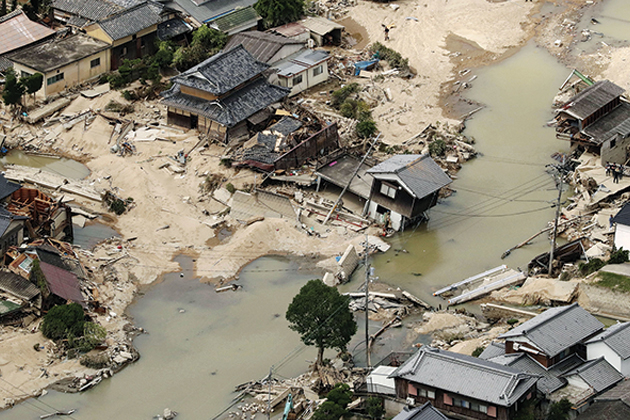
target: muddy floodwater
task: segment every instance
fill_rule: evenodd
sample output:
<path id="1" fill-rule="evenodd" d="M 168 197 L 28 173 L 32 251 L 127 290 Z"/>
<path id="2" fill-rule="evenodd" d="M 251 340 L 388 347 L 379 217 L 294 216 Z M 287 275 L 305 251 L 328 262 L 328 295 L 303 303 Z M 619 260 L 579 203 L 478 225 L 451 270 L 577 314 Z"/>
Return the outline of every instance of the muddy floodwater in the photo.
<path id="1" fill-rule="evenodd" d="M 291 299 L 313 274 L 300 271 L 298 263 L 278 258 L 259 259 L 245 268 L 238 282 L 244 286 L 242 290 L 218 294 L 191 277 L 192 261 L 180 257 L 184 278 L 177 273 L 166 275 L 164 281 L 151 287 L 128 311 L 137 325 L 151 332 L 134 340 L 142 356 L 138 362 L 84 394 L 65 395 L 53 392 L 40 399 L 32 399 L 0 414 L 1 420 L 34 419 L 54 409 L 78 409 L 74 419 L 150 419 L 167 407 L 180 412 L 179 420 L 212 418 L 226 407 L 236 384 L 265 376 L 273 364 L 278 377 L 290 377 L 303 372 L 316 355 L 315 349 L 302 346 L 297 334 L 288 329 L 284 314 Z M 555 214 L 549 203 L 556 198 L 555 182 L 545 171 L 545 165 L 552 162 L 550 155 L 557 151 L 566 151 L 568 144 L 555 139 L 553 129 L 544 126 L 552 117 L 551 100 L 569 72 L 543 50 L 528 44 L 511 58 L 494 66 L 474 72 L 478 76 L 468 94 L 470 98 L 485 104 L 486 108 L 467 122 L 466 134 L 476 137 L 480 157 L 464 165 L 453 185 L 457 192 L 432 211 L 430 223 L 393 238 L 391 251 L 374 259 L 376 274 L 382 280 L 405 289 L 437 305 L 439 301 L 430 296 L 436 288 L 501 264 L 524 268 L 532 257 L 549 249 L 549 240 L 543 236 L 527 247 L 514 251 L 505 261 L 500 258 L 503 252 L 545 227 Z M 377 346 L 384 352 L 403 341 L 404 328 L 385 336 L 386 344 Z M 362 360 L 361 328 L 349 348 L 356 351 L 358 362 Z M 360 273 L 343 290 L 355 288 L 361 283 Z"/>
<path id="2" fill-rule="evenodd" d="M 430 211 L 430 221 L 413 230 L 397 236 L 391 241 L 394 251 L 375 257 L 376 275 L 384 281 L 404 288 L 437 306 L 443 301 L 432 297 L 432 292 L 444 285 L 455 282 L 502 264 L 524 269 L 532 257 L 549 250 L 550 243 L 546 235 L 541 235 L 532 244 L 513 252 L 505 260 L 500 259 L 504 252 L 542 229 L 555 215 L 550 203 L 558 196 L 554 180 L 545 170 L 545 165 L 554 162 L 550 156 L 555 152 L 568 150 L 568 144 L 555 138 L 554 129 L 545 125 L 553 116 L 551 105 L 554 96 L 569 72 L 544 50 L 528 44 L 521 51 L 505 61 L 491 67 L 474 71 L 478 76 L 466 96 L 485 105 L 485 109 L 475 114 L 466 124 L 465 134 L 475 138 L 479 157 L 465 164 L 452 185 L 456 192 Z"/>
<path id="3" fill-rule="evenodd" d="M 15 149 L 8 152 L 5 156 L 0 159 L 0 168 L 7 164 L 12 164 L 44 169 L 50 172 L 70 178 L 77 179 L 82 179 L 86 177 L 90 174 L 90 170 L 86 166 L 81 163 L 71 159 L 42 156 L 40 155 L 27 154 L 19 150 Z"/>

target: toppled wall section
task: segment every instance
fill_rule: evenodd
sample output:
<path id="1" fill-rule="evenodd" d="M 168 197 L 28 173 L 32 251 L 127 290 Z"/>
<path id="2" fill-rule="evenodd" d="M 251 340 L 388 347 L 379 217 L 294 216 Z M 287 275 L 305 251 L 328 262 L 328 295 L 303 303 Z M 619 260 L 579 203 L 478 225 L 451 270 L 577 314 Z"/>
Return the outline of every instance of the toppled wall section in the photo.
<path id="1" fill-rule="evenodd" d="M 285 169 L 298 168 L 308 161 L 317 161 L 317 166 L 324 165 L 327 155 L 339 149 L 339 137 L 336 123 L 332 123 L 305 140 L 286 153 L 281 156 L 273 163 L 276 170 Z"/>

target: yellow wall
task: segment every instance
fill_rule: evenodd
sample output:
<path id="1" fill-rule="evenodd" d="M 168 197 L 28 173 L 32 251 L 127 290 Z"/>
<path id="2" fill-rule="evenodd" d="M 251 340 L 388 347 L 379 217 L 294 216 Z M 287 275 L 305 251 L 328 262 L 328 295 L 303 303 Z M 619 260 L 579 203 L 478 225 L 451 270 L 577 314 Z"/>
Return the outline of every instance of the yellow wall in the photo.
<path id="1" fill-rule="evenodd" d="M 181 93 L 207 100 L 216 100 L 217 98 L 216 96 L 209 92 L 197 89 L 182 85 L 180 85 L 180 87 Z"/>
<path id="2" fill-rule="evenodd" d="M 56 93 L 61 92 L 69 87 L 74 86 L 95 78 L 109 70 L 110 66 L 110 60 L 109 48 L 93 55 L 82 60 L 72 63 L 57 70 L 44 74 L 44 79 L 42 88 L 35 95 L 45 98 Z M 14 62 L 14 69 L 19 76 L 22 71 L 33 74 L 38 71 Z M 48 85 L 48 79 L 62 73 L 64 78 L 52 84 Z M 91 65 L 91 61 L 100 58 L 100 64 L 92 69 Z"/>
<path id="3" fill-rule="evenodd" d="M 109 44 L 113 44 L 113 41 L 101 28 L 98 24 L 93 24 L 85 28 L 86 33 L 87 35 L 92 37 L 103 41 Z"/>

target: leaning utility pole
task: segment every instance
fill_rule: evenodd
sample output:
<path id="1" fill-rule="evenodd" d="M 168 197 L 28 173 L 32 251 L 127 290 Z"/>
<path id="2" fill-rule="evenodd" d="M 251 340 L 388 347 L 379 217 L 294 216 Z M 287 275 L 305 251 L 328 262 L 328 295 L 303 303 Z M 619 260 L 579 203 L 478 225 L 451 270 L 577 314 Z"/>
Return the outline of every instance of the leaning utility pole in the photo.
<path id="1" fill-rule="evenodd" d="M 556 211 L 553 230 L 552 233 L 552 240 L 548 268 L 548 274 L 551 278 L 552 273 L 554 254 L 556 242 L 558 223 L 560 215 L 561 205 L 561 197 L 563 190 L 564 177 L 566 170 L 565 163 L 566 165 L 566 156 L 562 154 L 561 159 L 561 166 L 554 165 L 558 172 L 559 177 L 558 194 L 556 205 Z"/>
<path id="2" fill-rule="evenodd" d="M 360 169 L 366 159 L 382 134 L 380 132 L 371 144 L 368 150 L 363 157 L 360 163 L 357 167 L 345 186 L 334 204 L 325 219 L 322 224 L 325 225 L 328 221 L 338 205 L 346 191 L 349 187 L 352 181 Z"/>
<path id="3" fill-rule="evenodd" d="M 365 295 L 365 330 L 366 352 L 366 363 L 368 370 L 371 366 L 370 353 L 369 326 L 369 310 L 368 306 L 369 300 L 369 289 L 370 271 L 370 267 L 368 263 L 368 253 L 369 247 L 368 236 L 366 232 L 365 246 L 364 251 L 364 263 L 366 272 Z"/>

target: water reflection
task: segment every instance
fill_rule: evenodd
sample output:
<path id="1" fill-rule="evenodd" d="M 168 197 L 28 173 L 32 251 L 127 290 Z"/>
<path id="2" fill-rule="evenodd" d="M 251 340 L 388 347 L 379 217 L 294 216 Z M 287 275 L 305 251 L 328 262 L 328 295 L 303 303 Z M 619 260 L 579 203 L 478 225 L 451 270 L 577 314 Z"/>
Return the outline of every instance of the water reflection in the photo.
<path id="1" fill-rule="evenodd" d="M 4 157 L 0 158 L 0 165 L 12 164 L 44 169 L 48 171 L 68 178 L 77 179 L 82 179 L 86 177 L 90 174 L 90 170 L 83 164 L 74 160 L 65 158 L 58 158 L 43 156 L 27 154 L 17 149 L 13 149 L 7 153 Z"/>

